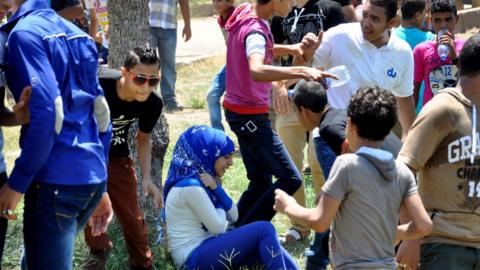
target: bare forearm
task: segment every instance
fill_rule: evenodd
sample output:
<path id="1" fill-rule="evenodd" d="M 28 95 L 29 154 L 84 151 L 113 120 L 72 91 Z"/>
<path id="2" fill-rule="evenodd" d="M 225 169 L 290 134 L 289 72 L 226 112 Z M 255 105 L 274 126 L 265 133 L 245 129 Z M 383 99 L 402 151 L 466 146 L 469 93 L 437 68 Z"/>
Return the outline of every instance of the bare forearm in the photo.
<path id="1" fill-rule="evenodd" d="M 402 129 L 402 139 L 405 138 L 408 131 L 414 121 L 416 116 L 415 111 L 415 107 L 414 103 L 413 96 L 408 96 L 410 97 L 396 97 L 397 102 L 398 106 L 398 111 L 399 119 Z"/>
<path id="2" fill-rule="evenodd" d="M 298 56 L 300 57 L 295 56 L 293 60 L 293 66 L 311 66 L 311 61 L 313 57 L 309 57 L 304 55 L 302 56 Z"/>
<path id="3" fill-rule="evenodd" d="M 285 213 L 291 220 L 304 225 L 310 227 L 311 220 L 314 218 L 310 217 L 314 214 L 312 210 L 315 210 L 313 209 L 303 207 L 297 203 L 294 205 L 288 206 L 290 207 L 286 209 Z"/>
<path id="4" fill-rule="evenodd" d="M 190 27 L 190 14 L 189 1 L 187 0 L 179 0 L 180 10 L 181 8 L 182 17 L 184 21 L 185 27 Z"/>
<path id="5" fill-rule="evenodd" d="M 419 229 L 413 221 L 409 222 L 409 223 L 397 226 L 397 241 L 404 240 L 410 240 L 419 239 L 425 236 L 426 234 L 423 230 Z"/>
<path id="6" fill-rule="evenodd" d="M 89 31 L 89 35 L 93 38 L 95 39 L 98 27 L 98 21 L 97 16 L 94 10 L 92 8 L 90 11 L 90 18 L 91 16 Z"/>
<path id="7" fill-rule="evenodd" d="M 419 101 L 420 91 L 421 84 L 416 84 L 415 82 L 414 87 L 414 96 L 413 94 L 414 100 L 414 105 L 418 104 Z"/>
<path id="8" fill-rule="evenodd" d="M 295 205 L 291 205 L 286 209 L 285 214 L 292 220 L 296 222 L 312 229 L 318 232 L 322 232 L 327 231 L 330 225 L 330 221 L 325 216 L 320 206 L 315 207 L 317 208 L 307 208 L 303 207 L 296 203 Z"/>
<path id="9" fill-rule="evenodd" d="M 304 78 L 306 76 L 304 71 L 304 67 L 280 67 L 268 65 L 262 65 L 251 71 L 251 73 L 253 80 L 261 82 L 267 82 L 283 80 L 294 79 Z"/>
<path id="10" fill-rule="evenodd" d="M 292 55 L 298 57 L 299 53 L 299 48 L 296 44 L 292 45 L 275 44 L 274 47 L 273 52 L 275 57 L 287 55 Z"/>
<path id="11" fill-rule="evenodd" d="M 137 136 L 137 150 L 140 166 L 142 177 L 143 178 L 141 179 L 146 178 L 150 179 L 151 167 L 151 146 L 150 137 L 144 136 L 141 137 Z"/>

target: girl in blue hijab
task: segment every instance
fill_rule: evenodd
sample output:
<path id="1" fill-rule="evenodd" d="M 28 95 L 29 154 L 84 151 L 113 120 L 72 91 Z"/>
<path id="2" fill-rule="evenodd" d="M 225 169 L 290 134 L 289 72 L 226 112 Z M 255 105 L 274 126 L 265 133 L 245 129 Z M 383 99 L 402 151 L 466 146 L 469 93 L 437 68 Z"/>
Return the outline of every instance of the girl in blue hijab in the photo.
<path id="1" fill-rule="evenodd" d="M 230 223 L 235 222 L 238 217 L 238 211 L 236 206 L 221 186 L 221 178 L 225 172 L 233 163 L 233 157 L 234 145 L 231 139 L 222 131 L 205 126 L 193 126 L 186 130 L 179 138 L 174 150 L 164 190 L 166 227 L 171 253 L 176 266 L 183 269 L 237 269 L 244 266 L 248 267 L 259 263 L 264 265 L 267 269 L 298 269 L 293 260 L 285 250 L 280 245 L 276 231 L 271 223 L 262 221 L 249 224 L 227 232 Z"/>

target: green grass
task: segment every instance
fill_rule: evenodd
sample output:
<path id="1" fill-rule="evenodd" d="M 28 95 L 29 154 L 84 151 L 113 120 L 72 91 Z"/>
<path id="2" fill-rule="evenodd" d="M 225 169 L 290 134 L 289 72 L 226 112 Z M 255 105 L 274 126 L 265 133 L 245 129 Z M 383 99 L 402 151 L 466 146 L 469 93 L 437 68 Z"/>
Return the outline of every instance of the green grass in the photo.
<path id="1" fill-rule="evenodd" d="M 197 110 L 201 109 L 205 109 L 206 103 L 205 99 L 201 97 L 196 96 L 192 96 L 189 100 L 188 103 L 192 108 L 193 109 Z"/>
<path id="2" fill-rule="evenodd" d="M 173 114 L 167 114 L 170 130 L 170 143 L 166 155 L 163 176 L 166 174 L 174 145 L 179 135 L 188 127 L 192 125 L 204 124 L 209 125 L 208 113 L 205 104 L 206 93 L 212 79 L 225 62 L 225 55 L 211 58 L 189 65 L 179 67 L 177 77 L 177 96 L 181 104 L 187 107 L 184 112 Z M 3 258 L 2 269 L 19 269 L 19 263 L 22 252 L 22 203 L 17 210 L 20 219 L 9 223 L 6 247 Z M 118 224 L 114 221 L 109 228 L 109 235 L 114 245 L 106 268 L 118 270 L 128 269 L 128 256 L 124 243 L 123 236 Z M 236 202 L 247 184 L 246 173 L 241 158 L 236 157 L 233 166 L 226 172 L 223 185 Z M 145 213 L 149 226 L 150 246 L 155 255 L 155 269 L 175 269 L 167 249 L 154 244 L 157 234 L 152 213 Z M 19 154 L 18 142 L 19 128 L 4 128 L 5 144 L 4 148 L 9 170 L 13 167 L 14 160 Z M 83 232 L 77 238 L 74 256 L 74 268 L 80 270 L 88 257 L 88 249 L 84 241 Z M 286 247 L 301 268 L 305 263 L 303 252 L 310 242 L 306 240 L 300 243 Z M 279 233 L 284 234 L 290 226 L 285 216 L 277 214 L 273 222 Z M 306 177 L 307 200 L 313 204 L 314 195 L 310 179 Z M 232 133 L 228 131 L 232 138 L 236 139 Z M 225 127 L 229 126 L 224 122 Z"/>

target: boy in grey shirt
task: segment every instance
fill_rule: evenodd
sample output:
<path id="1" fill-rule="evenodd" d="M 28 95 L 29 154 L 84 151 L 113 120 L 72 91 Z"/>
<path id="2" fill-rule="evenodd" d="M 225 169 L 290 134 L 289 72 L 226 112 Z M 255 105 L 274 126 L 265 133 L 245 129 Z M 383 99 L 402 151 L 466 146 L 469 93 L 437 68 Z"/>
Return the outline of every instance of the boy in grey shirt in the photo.
<path id="1" fill-rule="evenodd" d="M 352 154 L 340 155 L 336 160 L 319 197 L 317 207 L 312 209 L 306 209 L 297 204 L 295 200 L 280 190 L 276 190 L 275 210 L 286 214 L 292 219 L 305 224 L 319 232 L 326 231 L 331 225 L 330 256 L 333 269 L 396 269 L 394 248 L 395 243 L 402 239 L 420 238 L 429 233 L 433 224 L 425 210 L 418 194 L 412 173 L 403 163 L 396 162 L 392 154 L 379 148 L 397 120 L 395 98 L 391 93 L 377 88 L 367 88 L 357 92 L 350 101 L 346 131 L 348 143 Z M 412 222 L 398 227 L 399 210 L 403 205 L 412 218 Z"/>

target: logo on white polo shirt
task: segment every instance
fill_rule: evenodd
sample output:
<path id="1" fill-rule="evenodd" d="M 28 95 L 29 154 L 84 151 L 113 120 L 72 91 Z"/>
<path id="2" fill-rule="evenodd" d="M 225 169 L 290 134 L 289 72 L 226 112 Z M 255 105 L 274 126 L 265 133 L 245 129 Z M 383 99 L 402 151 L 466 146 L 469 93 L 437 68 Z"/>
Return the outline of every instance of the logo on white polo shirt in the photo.
<path id="1" fill-rule="evenodd" d="M 397 76 L 397 72 L 395 71 L 393 67 L 387 70 L 387 76 L 394 78 Z"/>

